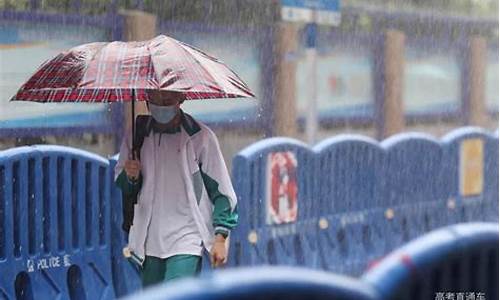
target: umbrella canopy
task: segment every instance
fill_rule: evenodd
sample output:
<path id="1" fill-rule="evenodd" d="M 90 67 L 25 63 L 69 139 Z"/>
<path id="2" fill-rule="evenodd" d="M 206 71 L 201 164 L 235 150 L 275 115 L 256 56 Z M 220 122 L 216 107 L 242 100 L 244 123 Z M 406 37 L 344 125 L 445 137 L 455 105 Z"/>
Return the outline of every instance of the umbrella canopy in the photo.
<path id="1" fill-rule="evenodd" d="M 169 37 L 161 35 L 151 40 L 142 42 L 126 42 L 92 43 L 75 47 L 44 63 L 22 87 L 11 100 L 43 102 L 99 102 L 148 101 L 148 90 L 156 90 L 167 96 L 182 100 L 221 98 L 253 97 L 254 95 L 246 84 L 222 62 L 198 49 Z"/>
<path id="2" fill-rule="evenodd" d="M 163 96 L 180 100 L 193 100 L 200 99 L 250 97 L 254 96 L 246 84 L 222 62 L 191 46 L 164 35 L 161 35 L 151 40 L 143 42 L 127 42 L 93 43 L 81 45 L 61 53 L 41 66 L 35 73 L 20 89 L 10 101 L 61 102 L 80 102 L 93 103 L 135 101 L 148 101 L 148 91 L 159 91 Z M 132 143 L 132 153 L 135 160 L 136 154 L 135 143 Z M 135 139 L 135 121 L 132 121 L 132 135 Z M 132 120 L 135 120 L 135 105 L 132 105 Z"/>

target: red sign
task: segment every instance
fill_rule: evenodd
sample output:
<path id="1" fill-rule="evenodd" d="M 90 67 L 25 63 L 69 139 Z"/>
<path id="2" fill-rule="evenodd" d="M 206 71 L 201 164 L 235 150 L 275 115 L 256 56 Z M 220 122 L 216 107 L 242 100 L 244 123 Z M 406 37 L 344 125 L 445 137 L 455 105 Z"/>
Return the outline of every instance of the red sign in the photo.
<path id="1" fill-rule="evenodd" d="M 268 154 L 267 187 L 267 224 L 279 224 L 288 223 L 296 221 L 298 209 L 297 196 L 298 189 L 297 186 L 297 161 L 293 152 L 277 152 Z"/>

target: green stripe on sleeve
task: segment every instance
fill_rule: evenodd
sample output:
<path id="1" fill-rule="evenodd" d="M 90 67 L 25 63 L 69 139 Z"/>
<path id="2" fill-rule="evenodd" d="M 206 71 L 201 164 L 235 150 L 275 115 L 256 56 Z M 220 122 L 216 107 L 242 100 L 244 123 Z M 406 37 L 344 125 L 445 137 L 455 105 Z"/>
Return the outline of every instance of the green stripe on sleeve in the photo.
<path id="1" fill-rule="evenodd" d="M 201 170 L 200 168 L 204 184 L 208 195 L 214 206 L 213 215 L 213 224 L 214 228 L 222 227 L 228 230 L 228 231 L 232 229 L 237 226 L 238 220 L 238 216 L 237 209 L 232 210 L 230 202 L 227 196 L 223 195 L 219 190 L 219 183 Z M 225 235 L 224 234 L 221 229 L 221 234 Z M 227 232 L 225 234 L 227 237 Z"/>
<path id="2" fill-rule="evenodd" d="M 237 209 L 231 210 L 229 199 L 226 197 L 220 197 L 215 200 L 213 215 L 213 225 L 215 228 L 220 227 L 226 228 L 226 229 L 230 230 L 236 227 L 238 222 L 238 216 Z"/>

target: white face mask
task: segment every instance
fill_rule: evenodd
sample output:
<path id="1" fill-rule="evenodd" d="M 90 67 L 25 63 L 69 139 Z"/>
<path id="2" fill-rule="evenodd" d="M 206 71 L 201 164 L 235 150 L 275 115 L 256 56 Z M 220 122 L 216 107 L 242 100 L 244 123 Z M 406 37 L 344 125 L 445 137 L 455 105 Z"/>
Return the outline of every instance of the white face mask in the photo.
<path id="1" fill-rule="evenodd" d="M 166 106 L 161 106 L 150 103 L 149 104 L 149 109 L 153 118 L 158 122 L 164 124 L 168 123 L 177 115 L 178 111 L 176 105 Z"/>

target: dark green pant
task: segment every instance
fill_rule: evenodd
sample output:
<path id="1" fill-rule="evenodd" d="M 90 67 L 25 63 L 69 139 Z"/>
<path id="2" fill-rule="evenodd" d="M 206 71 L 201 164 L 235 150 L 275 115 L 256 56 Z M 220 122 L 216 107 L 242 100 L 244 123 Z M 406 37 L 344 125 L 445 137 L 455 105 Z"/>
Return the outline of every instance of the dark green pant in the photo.
<path id="1" fill-rule="evenodd" d="M 166 259 L 150 256 L 146 256 L 144 263 L 143 262 L 142 277 L 143 287 L 146 287 L 166 281 L 187 277 L 193 277 L 199 274 L 201 270 L 201 257 L 193 255 L 176 255 Z"/>

